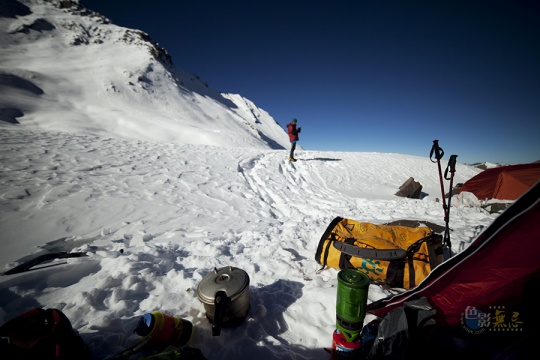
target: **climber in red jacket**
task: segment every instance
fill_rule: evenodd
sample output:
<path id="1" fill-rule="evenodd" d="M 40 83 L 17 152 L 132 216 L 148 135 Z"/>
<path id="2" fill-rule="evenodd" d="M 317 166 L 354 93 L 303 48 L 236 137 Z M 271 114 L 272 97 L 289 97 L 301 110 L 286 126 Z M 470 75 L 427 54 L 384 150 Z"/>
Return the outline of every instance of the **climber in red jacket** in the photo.
<path id="1" fill-rule="evenodd" d="M 295 117 L 287 126 L 288 133 L 291 144 L 291 147 L 289 159 L 291 161 L 297 161 L 294 157 L 294 153 L 296 146 L 296 142 L 300 140 L 298 135 L 301 131 L 301 127 L 297 127 L 297 120 Z"/>

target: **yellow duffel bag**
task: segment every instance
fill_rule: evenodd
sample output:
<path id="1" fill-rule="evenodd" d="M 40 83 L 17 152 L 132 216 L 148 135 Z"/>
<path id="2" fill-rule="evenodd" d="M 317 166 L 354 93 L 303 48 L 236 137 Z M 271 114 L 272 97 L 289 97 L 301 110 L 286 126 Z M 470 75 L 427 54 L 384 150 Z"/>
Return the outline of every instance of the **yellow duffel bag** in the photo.
<path id="1" fill-rule="evenodd" d="M 382 224 L 377 224 L 336 217 L 330 224 L 324 233 L 319 242 L 315 257 L 316 261 L 323 265 L 323 269 L 327 266 L 338 269 L 344 269 L 355 268 L 367 274 L 372 282 L 385 284 L 391 287 L 410 289 L 419 283 L 438 265 L 443 262 L 443 255 L 442 236 L 435 233 L 431 228 L 424 226 L 411 226 Z"/>

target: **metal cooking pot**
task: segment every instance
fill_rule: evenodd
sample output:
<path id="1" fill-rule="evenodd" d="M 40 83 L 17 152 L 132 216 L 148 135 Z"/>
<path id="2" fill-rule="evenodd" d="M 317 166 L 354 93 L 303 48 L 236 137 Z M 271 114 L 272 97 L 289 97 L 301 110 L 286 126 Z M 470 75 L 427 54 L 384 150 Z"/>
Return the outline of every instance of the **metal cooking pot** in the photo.
<path id="1" fill-rule="evenodd" d="M 249 291 L 249 284 L 250 280 L 248 275 L 244 270 L 230 266 L 218 269 L 216 268 L 202 279 L 198 286 L 197 293 L 199 300 L 203 303 L 206 313 L 207 318 L 212 322 L 212 336 L 219 336 L 222 326 L 228 324 L 235 324 L 244 320 L 247 315 L 250 306 Z"/>

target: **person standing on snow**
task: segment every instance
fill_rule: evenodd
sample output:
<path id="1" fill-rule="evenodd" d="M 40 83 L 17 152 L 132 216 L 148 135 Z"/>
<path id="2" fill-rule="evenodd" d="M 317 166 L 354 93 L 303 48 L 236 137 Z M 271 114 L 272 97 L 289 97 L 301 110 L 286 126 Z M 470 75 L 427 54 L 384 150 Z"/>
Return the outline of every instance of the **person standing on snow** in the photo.
<path id="1" fill-rule="evenodd" d="M 291 144 L 291 147 L 289 159 L 291 161 L 297 161 L 294 157 L 294 153 L 296 146 L 296 142 L 300 140 L 298 135 L 301 131 L 301 127 L 296 127 L 297 123 L 297 119 L 295 117 L 287 126 L 288 133 Z"/>

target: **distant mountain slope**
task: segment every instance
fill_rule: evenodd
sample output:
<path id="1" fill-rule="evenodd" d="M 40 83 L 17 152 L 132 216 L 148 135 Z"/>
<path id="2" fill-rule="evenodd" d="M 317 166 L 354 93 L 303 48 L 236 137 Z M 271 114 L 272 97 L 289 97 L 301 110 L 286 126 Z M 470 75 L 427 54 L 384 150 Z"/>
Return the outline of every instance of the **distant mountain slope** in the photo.
<path id="1" fill-rule="evenodd" d="M 0 123 L 37 127 L 48 130 L 84 133 L 125 138 L 178 143 L 280 149 L 288 147 L 288 138 L 282 127 L 266 112 L 239 95 L 222 94 L 211 88 L 196 76 L 175 67 L 169 54 L 142 31 L 117 26 L 101 15 L 85 8 L 76 1 L 3 0 L 0 6 Z"/>

